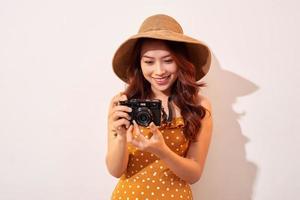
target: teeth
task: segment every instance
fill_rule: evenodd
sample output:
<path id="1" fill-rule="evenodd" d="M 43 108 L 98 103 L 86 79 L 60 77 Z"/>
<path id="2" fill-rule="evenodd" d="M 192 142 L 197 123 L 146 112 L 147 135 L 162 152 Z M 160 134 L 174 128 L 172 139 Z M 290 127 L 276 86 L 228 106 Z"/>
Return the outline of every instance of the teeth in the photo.
<path id="1" fill-rule="evenodd" d="M 154 79 L 164 80 L 162 79 L 166 79 L 170 76 L 165 76 L 167 77 L 157 78 Z"/>

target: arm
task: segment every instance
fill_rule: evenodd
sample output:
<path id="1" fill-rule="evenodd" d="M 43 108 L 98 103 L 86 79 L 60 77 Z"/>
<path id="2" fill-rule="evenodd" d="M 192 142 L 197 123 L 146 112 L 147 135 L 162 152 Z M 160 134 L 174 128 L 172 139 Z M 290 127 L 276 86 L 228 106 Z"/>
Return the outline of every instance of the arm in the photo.
<path id="1" fill-rule="evenodd" d="M 123 174 L 127 167 L 128 159 L 127 140 L 126 135 L 127 129 L 130 123 L 129 120 L 129 116 L 126 112 L 131 112 L 131 108 L 124 106 L 120 106 L 116 104 L 121 100 L 125 100 L 127 96 L 123 95 L 116 95 L 112 100 L 110 104 L 108 118 L 108 148 L 106 156 L 106 165 L 111 175 L 118 178 Z"/>
<path id="2" fill-rule="evenodd" d="M 168 148 L 167 148 L 161 153 L 160 157 L 169 167 L 177 176 L 188 182 L 192 184 L 198 181 L 202 174 L 204 167 L 211 139 L 213 123 L 212 121 L 211 110 L 211 106 L 210 102 L 202 97 L 201 105 L 207 109 L 210 113 L 207 113 L 205 117 L 202 120 L 202 126 L 198 134 L 195 142 L 191 143 L 189 149 L 187 153 L 186 158 L 180 156 L 175 153 Z"/>

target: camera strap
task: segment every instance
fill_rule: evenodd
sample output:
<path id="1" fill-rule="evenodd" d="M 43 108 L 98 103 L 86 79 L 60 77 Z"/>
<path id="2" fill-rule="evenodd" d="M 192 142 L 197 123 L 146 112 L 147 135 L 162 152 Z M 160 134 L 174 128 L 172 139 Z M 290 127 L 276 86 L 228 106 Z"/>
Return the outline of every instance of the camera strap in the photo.
<path id="1" fill-rule="evenodd" d="M 172 105 L 171 100 L 172 100 L 172 96 L 169 96 L 168 99 L 168 108 L 169 114 L 167 115 L 163 107 L 162 109 L 163 115 L 162 114 L 163 120 L 163 122 L 171 122 L 173 117 Z"/>

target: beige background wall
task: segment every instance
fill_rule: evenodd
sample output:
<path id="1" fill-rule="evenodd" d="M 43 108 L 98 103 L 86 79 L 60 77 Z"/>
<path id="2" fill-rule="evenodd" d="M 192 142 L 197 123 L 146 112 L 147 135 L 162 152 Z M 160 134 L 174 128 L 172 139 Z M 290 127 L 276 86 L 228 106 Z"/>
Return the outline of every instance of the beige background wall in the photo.
<path id="1" fill-rule="evenodd" d="M 111 97 L 124 88 L 124 84 L 114 76 L 111 67 L 111 58 L 118 45 L 128 37 L 136 32 L 143 19 L 151 14 L 164 13 L 173 16 L 180 22 L 187 34 L 205 41 L 212 48 L 214 55 L 213 66 L 205 80 L 209 86 L 202 91 L 211 99 L 214 110 L 215 125 L 213 139 L 203 177 L 193 188 L 196 200 L 265 200 L 300 199 L 300 162 L 298 158 L 300 137 L 296 128 L 300 120 L 299 102 L 300 98 L 299 62 L 300 28 L 299 2 L 295 0 L 276 0 L 178 1 L 158 1 L 136 0 L 127 1 L 65 0 L 44 1 L 32 0 L 1 0 L 0 6 L 0 200 L 97 200 L 108 199 L 115 185 L 117 180 L 108 174 L 104 163 L 106 148 L 106 121 L 107 107 Z"/>

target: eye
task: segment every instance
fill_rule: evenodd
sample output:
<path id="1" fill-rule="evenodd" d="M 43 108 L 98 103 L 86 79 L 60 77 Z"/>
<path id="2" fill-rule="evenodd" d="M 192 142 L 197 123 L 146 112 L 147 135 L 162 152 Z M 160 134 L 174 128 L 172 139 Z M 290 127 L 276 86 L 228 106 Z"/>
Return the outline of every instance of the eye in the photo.
<path id="1" fill-rule="evenodd" d="M 149 64 L 153 64 L 153 61 L 149 60 L 145 60 L 144 63 Z"/>
<path id="2" fill-rule="evenodd" d="M 173 63 L 173 59 L 167 59 L 163 61 L 166 63 Z"/>

